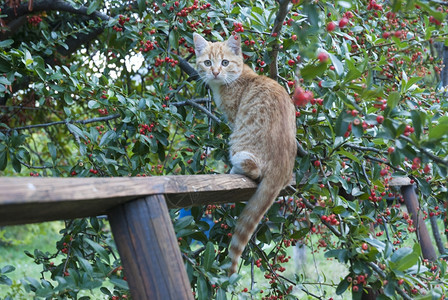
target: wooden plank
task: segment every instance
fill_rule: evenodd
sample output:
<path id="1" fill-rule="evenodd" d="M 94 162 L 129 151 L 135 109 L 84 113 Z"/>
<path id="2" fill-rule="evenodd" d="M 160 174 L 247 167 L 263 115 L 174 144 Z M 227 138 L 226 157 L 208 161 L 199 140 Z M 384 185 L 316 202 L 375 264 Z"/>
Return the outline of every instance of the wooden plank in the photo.
<path id="1" fill-rule="evenodd" d="M 76 218 L 104 214 L 113 207 L 134 199 L 156 194 L 165 194 L 170 208 L 210 204 L 228 203 L 246 201 L 255 190 L 257 185 L 249 179 L 240 175 L 221 174 L 217 175 L 164 176 L 152 177 L 82 178 L 47 178 L 24 177 L 16 178 L 6 177 L 0 178 L 0 226 Z"/>
<path id="2" fill-rule="evenodd" d="M 68 219 L 105 214 L 110 209 L 115 206 L 137 198 L 158 194 L 164 194 L 169 208 L 177 208 L 202 205 L 240 202 L 248 200 L 257 187 L 256 183 L 242 175 L 230 174 L 210 175 L 161 176 L 149 177 L 82 178 L 22 177 L 0 177 L 0 226 Z M 409 180 L 400 179 L 391 185 L 404 185 L 410 184 Z M 305 184 L 308 179 L 304 178 L 301 184 Z"/>
<path id="3" fill-rule="evenodd" d="M 176 237 L 163 195 L 155 195 L 132 201 L 114 208 L 109 214 L 109 219 L 114 237 L 123 265 L 125 274 L 130 287 L 132 298 L 138 300 L 152 299 L 156 300 L 193 299 L 192 292 L 181 256 Z"/>

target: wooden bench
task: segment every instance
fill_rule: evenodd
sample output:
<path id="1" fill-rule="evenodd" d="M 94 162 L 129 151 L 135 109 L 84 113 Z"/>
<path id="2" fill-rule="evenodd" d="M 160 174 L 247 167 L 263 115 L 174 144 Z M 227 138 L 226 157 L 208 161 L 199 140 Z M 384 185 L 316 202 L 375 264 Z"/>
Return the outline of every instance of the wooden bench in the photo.
<path id="1" fill-rule="evenodd" d="M 168 208 L 176 208 L 200 205 L 217 204 L 246 201 L 256 189 L 256 184 L 242 175 L 196 175 L 191 176 L 130 177 L 110 178 L 56 178 L 22 177 L 18 178 L 4 177 L 0 178 L 0 226 L 69 219 L 107 214 L 110 222 L 113 234 L 127 277 L 133 299 L 193 299 L 192 293 L 168 210 Z"/>
<path id="2" fill-rule="evenodd" d="M 178 208 L 201 205 L 231 203 L 247 201 L 254 192 L 258 185 L 242 175 L 213 175 L 101 178 L 78 178 L 0 177 L 0 226 L 69 219 L 107 214 L 111 225 L 112 231 L 126 274 L 133 299 L 193 299 L 192 293 L 168 210 L 168 208 Z M 411 204 L 416 207 L 417 200 L 413 186 L 407 178 L 399 178 L 389 184 L 401 186 L 408 210 Z M 418 232 L 420 236 L 429 237 L 424 222 L 420 222 Z M 427 255 L 435 257 L 435 251 L 433 247 L 433 252 Z"/>

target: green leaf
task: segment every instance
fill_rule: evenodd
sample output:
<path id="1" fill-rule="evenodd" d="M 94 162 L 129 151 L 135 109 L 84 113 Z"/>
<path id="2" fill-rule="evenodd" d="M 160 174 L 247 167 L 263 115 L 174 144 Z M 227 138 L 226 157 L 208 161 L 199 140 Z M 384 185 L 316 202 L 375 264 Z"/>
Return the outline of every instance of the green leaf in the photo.
<path id="1" fill-rule="evenodd" d="M 308 80 L 314 79 L 314 78 L 323 74 L 327 69 L 327 64 L 325 63 L 321 63 L 316 65 L 314 64 L 312 64 L 304 66 L 301 70 L 300 73 L 303 78 L 303 79 Z"/>
<path id="2" fill-rule="evenodd" d="M 1 269 L 0 272 L 0 273 L 4 274 L 12 272 L 16 269 L 14 266 L 10 265 L 7 265 Z"/>
<path id="3" fill-rule="evenodd" d="M 328 53 L 332 63 L 335 68 L 336 73 L 340 76 L 341 75 L 342 75 L 344 71 L 344 67 L 342 63 L 334 54 L 330 53 Z"/>
<path id="4" fill-rule="evenodd" d="M 47 143 L 47 147 L 49 151 L 51 157 L 53 161 L 55 161 L 57 156 L 57 151 L 55 145 L 52 143 Z"/>
<path id="5" fill-rule="evenodd" d="M 129 289 L 128 283 L 124 280 L 116 278 L 110 278 L 110 282 L 116 286 L 116 287 L 127 290 Z"/>
<path id="6" fill-rule="evenodd" d="M 207 282 L 203 276 L 201 275 L 199 275 L 198 279 L 197 288 L 198 296 L 198 300 L 206 300 L 210 299 L 209 296 L 209 291 L 208 287 Z"/>
<path id="7" fill-rule="evenodd" d="M 337 153 L 343 156 L 345 156 L 353 161 L 357 162 L 357 163 L 361 164 L 361 162 L 358 157 L 357 157 L 353 154 L 352 153 L 342 149 L 338 151 L 337 152 Z"/>
<path id="8" fill-rule="evenodd" d="M 90 100 L 88 103 L 88 107 L 91 109 L 96 109 L 100 107 L 100 105 L 97 101 L 93 100 Z"/>
<path id="9" fill-rule="evenodd" d="M 106 132 L 101 139 L 99 146 L 103 146 L 108 144 L 113 140 L 116 138 L 116 132 L 114 130 L 110 130 Z"/>
<path id="10" fill-rule="evenodd" d="M 87 10 L 87 15 L 89 15 L 93 13 L 93 12 L 97 10 L 98 7 L 100 2 L 96 0 L 94 1 L 92 1 L 89 6 Z"/>
<path id="11" fill-rule="evenodd" d="M 415 134 L 417 138 L 420 138 L 421 135 L 423 130 L 423 127 L 421 115 L 418 110 L 411 110 L 411 117 L 413 122 L 413 126 L 415 130 Z"/>
<path id="12" fill-rule="evenodd" d="M 335 291 L 337 295 L 342 295 L 347 289 L 350 285 L 350 283 L 345 279 L 341 281 L 336 289 L 336 291 Z"/>
<path id="13" fill-rule="evenodd" d="M 0 286 L 1 284 L 11 286 L 13 282 L 12 281 L 11 279 L 4 275 L 0 275 Z"/>
<path id="14" fill-rule="evenodd" d="M 338 117 L 335 124 L 335 132 L 337 136 L 343 136 L 347 130 L 349 125 L 349 122 L 345 120 L 345 118 L 347 115 L 348 114 L 344 111 L 342 111 Z"/>
<path id="15" fill-rule="evenodd" d="M 108 253 L 102 246 L 95 242 L 87 238 L 84 238 L 84 242 L 87 242 L 92 248 L 102 259 L 108 263 L 109 263 L 109 255 Z"/>
<path id="16" fill-rule="evenodd" d="M 392 254 L 391 259 L 391 263 L 390 265 L 393 270 L 403 271 L 413 266 L 417 263 L 419 259 L 419 255 L 416 250 L 417 249 L 412 249 L 408 247 L 402 247 L 404 248 L 400 248 Z"/>
<path id="17" fill-rule="evenodd" d="M 390 109 L 391 110 L 395 108 L 400 100 L 400 93 L 398 92 L 394 91 L 390 93 L 387 101 L 387 105 Z"/>
<path id="18" fill-rule="evenodd" d="M 219 288 L 216 295 L 216 300 L 227 300 L 226 293 L 224 289 L 220 288 Z"/>
<path id="19" fill-rule="evenodd" d="M 5 169 L 7 165 L 8 158 L 7 153 L 7 151 L 3 150 L 1 150 L 0 153 L 0 171 L 6 170 Z"/>
<path id="20" fill-rule="evenodd" d="M 30 54 L 29 50 L 25 49 L 25 59 L 23 60 L 25 64 L 25 66 L 28 66 L 33 63 L 33 59 L 31 53 Z"/>
<path id="21" fill-rule="evenodd" d="M 93 268 L 89 261 L 88 261 L 82 257 L 81 256 L 77 256 L 77 258 L 78 262 L 83 269 L 89 274 L 87 275 L 93 276 Z"/>
<path id="22" fill-rule="evenodd" d="M 35 70 L 39 77 L 44 81 L 46 81 L 46 77 L 47 75 L 44 69 L 40 68 L 36 68 Z"/>
<path id="23" fill-rule="evenodd" d="M 11 160 L 13 168 L 17 173 L 20 173 L 21 169 L 22 166 L 20 162 L 14 154 L 10 153 Z"/>
<path id="24" fill-rule="evenodd" d="M 447 115 L 442 117 L 438 119 L 438 124 L 435 126 L 430 128 L 428 136 L 430 140 L 436 140 L 448 135 L 448 119 Z"/>
<path id="25" fill-rule="evenodd" d="M 13 44 L 14 42 L 14 40 L 12 39 L 7 39 L 9 40 L 0 41 L 0 48 L 7 48 Z"/>
<path id="26" fill-rule="evenodd" d="M 208 271 L 209 270 L 211 269 L 215 256 L 215 249 L 212 242 L 207 242 L 206 247 L 203 258 L 203 265 L 204 269 Z"/>
<path id="27" fill-rule="evenodd" d="M 191 216 L 185 216 L 179 219 L 174 223 L 174 227 L 176 231 L 177 233 L 177 231 L 186 227 L 194 222 L 194 218 Z"/>
<path id="28" fill-rule="evenodd" d="M 70 132 L 74 134 L 78 135 L 79 138 L 86 139 L 84 132 L 79 128 L 76 125 L 68 123 L 67 126 Z"/>

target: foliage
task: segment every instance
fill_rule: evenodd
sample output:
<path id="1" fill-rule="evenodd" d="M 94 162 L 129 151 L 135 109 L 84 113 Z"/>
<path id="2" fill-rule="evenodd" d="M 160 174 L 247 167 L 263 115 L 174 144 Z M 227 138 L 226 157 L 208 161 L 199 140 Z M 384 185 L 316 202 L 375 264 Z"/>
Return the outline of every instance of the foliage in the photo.
<path id="1" fill-rule="evenodd" d="M 223 40 L 236 32 L 242 36 L 245 59 L 259 74 L 275 76 L 290 93 L 297 86 L 308 95 L 304 100 L 296 90 L 298 137 L 301 146 L 297 160 L 296 176 L 298 191 L 293 197 L 281 199 L 271 208 L 243 256 L 243 265 L 255 264 L 266 277 L 266 290 L 238 286 L 239 276 L 227 277 L 223 267 L 227 262 L 227 248 L 235 221 L 244 204 L 191 208 L 191 216 L 179 217 L 178 210 L 171 213 L 193 291 L 198 299 L 225 299 L 232 292 L 242 298 L 251 295 L 268 299 L 293 298 L 294 287 L 303 287 L 302 277 L 288 278 L 281 276 L 287 259 L 286 249 L 300 242 L 307 243 L 312 235 L 320 235 L 319 247 L 327 256 L 346 264 L 349 274 L 334 285 L 335 295 L 350 292 L 358 299 L 365 288 L 383 292 L 382 299 L 411 295 L 441 295 L 446 292 L 446 261 L 423 261 L 418 243 L 411 247 L 402 246 L 404 241 L 414 241 L 415 224 L 401 206 L 403 199 L 391 184 L 396 177 L 407 177 L 418 187 L 420 210 L 422 216 L 446 220 L 448 149 L 448 108 L 441 77 L 443 48 L 446 38 L 445 7 L 435 1 L 366 1 L 211 1 L 156 1 L 152 2 L 82 1 L 33 1 L 31 11 L 25 2 L 15 8 L 2 5 L 1 24 L 10 28 L 0 33 L 0 101 L 2 113 L 0 120 L 0 169 L 3 175 L 58 176 L 68 177 L 184 175 L 228 171 L 227 142 L 230 131 L 220 113 L 211 109 L 210 94 L 197 78 L 189 62 L 193 60 L 192 33 L 197 31 L 212 40 Z M 79 291 L 98 288 L 112 300 L 129 296 L 111 237 L 101 219 L 68 221 L 54 254 L 37 251 L 29 256 L 44 267 L 41 280 L 28 278 L 22 282 L 24 289 L 46 298 L 77 298 Z M 13 269 L 6 267 L 1 270 L 1 283 L 9 284 L 5 274 Z M 61 264 L 51 263 L 55 257 L 62 257 Z M 103 285 L 106 280 L 112 284 L 113 291 Z M 211 225 L 204 221 L 204 216 L 213 220 Z"/>

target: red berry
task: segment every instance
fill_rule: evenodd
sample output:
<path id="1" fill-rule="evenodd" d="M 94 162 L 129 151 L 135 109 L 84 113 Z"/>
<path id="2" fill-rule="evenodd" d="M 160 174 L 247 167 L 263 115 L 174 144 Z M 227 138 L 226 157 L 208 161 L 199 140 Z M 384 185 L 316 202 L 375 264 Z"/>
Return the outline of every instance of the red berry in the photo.
<path id="1" fill-rule="evenodd" d="M 296 36 L 295 34 L 291 36 L 291 39 L 294 41 L 298 40 L 297 39 L 297 34 Z"/>
<path id="2" fill-rule="evenodd" d="M 317 57 L 320 62 L 323 63 L 327 62 L 329 58 L 328 54 L 324 52 L 320 52 Z"/>
<path id="3" fill-rule="evenodd" d="M 395 148 L 393 147 L 389 147 L 387 151 L 388 151 L 389 154 L 393 153 L 395 150 Z"/>
<path id="4" fill-rule="evenodd" d="M 319 167 L 321 163 L 319 162 L 321 161 L 318 160 L 314 161 L 314 165 L 315 167 Z"/>
<path id="5" fill-rule="evenodd" d="M 382 124 L 384 120 L 384 116 L 380 115 L 378 115 L 376 119 L 379 124 Z"/>
<path id="6" fill-rule="evenodd" d="M 298 106 L 304 106 L 314 98 L 313 93 L 310 91 L 306 91 L 302 88 L 301 87 L 297 87 L 294 93 L 293 98 L 294 103 Z"/>
<path id="7" fill-rule="evenodd" d="M 288 65 L 293 66 L 295 63 L 295 61 L 291 59 L 289 60 L 288 61 Z"/>
<path id="8" fill-rule="evenodd" d="M 330 32 L 334 31 L 336 27 L 336 24 L 333 22 L 331 22 L 327 24 L 327 31 Z"/>
<path id="9" fill-rule="evenodd" d="M 367 243 L 363 243 L 362 245 L 362 249 L 365 250 L 369 249 L 368 248 L 368 244 Z"/>
<path id="10" fill-rule="evenodd" d="M 339 21 L 339 27 L 341 28 L 345 27 L 348 23 L 349 22 L 348 18 L 344 17 Z"/>

